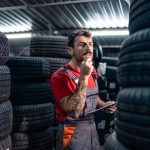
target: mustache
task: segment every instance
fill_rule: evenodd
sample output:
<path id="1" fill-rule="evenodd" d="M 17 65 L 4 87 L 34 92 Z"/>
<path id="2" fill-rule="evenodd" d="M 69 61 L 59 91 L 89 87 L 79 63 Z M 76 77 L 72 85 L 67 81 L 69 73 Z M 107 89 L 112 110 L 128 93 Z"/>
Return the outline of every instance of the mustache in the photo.
<path id="1" fill-rule="evenodd" d="M 89 50 L 87 50 L 87 51 L 83 53 L 83 56 L 89 53 L 92 54 L 94 54 Z"/>

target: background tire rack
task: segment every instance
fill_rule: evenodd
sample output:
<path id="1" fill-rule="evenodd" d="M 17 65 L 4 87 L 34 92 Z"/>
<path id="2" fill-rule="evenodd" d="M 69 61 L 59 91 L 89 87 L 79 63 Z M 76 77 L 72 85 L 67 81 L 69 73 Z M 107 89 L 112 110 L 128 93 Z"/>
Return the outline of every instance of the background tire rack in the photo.
<path id="1" fill-rule="evenodd" d="M 11 90 L 10 99 L 12 103 L 13 107 L 13 125 L 11 134 L 12 140 L 12 144 L 13 150 L 53 150 L 54 142 L 54 132 L 53 128 L 54 118 L 54 106 L 51 102 L 49 88 L 50 90 L 49 79 L 49 63 L 45 59 L 33 57 L 9 57 L 7 65 L 10 69 L 12 81 L 11 79 Z"/>

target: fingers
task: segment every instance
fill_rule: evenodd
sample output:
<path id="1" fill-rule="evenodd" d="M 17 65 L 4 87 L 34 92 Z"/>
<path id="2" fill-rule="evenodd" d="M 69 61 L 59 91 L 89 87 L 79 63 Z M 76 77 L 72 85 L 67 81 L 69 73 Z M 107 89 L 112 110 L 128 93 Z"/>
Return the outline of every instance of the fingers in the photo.
<path id="1" fill-rule="evenodd" d="M 84 61 L 83 59 L 84 62 L 88 62 L 92 61 L 91 58 L 85 57 L 83 57 Z"/>
<path id="2" fill-rule="evenodd" d="M 115 113 L 117 109 L 115 105 L 110 107 L 109 107 L 104 111 L 107 113 Z"/>
<path id="3" fill-rule="evenodd" d="M 116 112 L 117 108 L 116 109 L 116 104 L 110 106 L 104 110 L 106 113 L 112 113 Z M 106 104 L 107 105 L 115 103 L 114 101 L 110 101 L 106 102 Z"/>
<path id="4" fill-rule="evenodd" d="M 93 62 L 92 62 L 91 58 L 88 58 L 84 60 L 83 59 L 82 64 L 86 65 L 90 67 L 93 66 Z"/>

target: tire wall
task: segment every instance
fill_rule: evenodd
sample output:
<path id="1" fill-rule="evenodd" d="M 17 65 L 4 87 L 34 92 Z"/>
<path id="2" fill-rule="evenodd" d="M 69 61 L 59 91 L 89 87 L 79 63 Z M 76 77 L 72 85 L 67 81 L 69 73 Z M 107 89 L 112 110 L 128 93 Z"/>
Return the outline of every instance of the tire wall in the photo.
<path id="1" fill-rule="evenodd" d="M 12 141 L 12 150 L 43 150 L 47 149 L 52 150 L 54 146 L 54 131 L 53 127 L 54 119 L 54 106 L 52 102 L 52 98 L 50 92 L 49 93 L 50 85 L 49 64 L 47 60 L 42 58 L 36 57 L 25 57 L 19 56 L 15 57 L 11 56 L 8 60 L 6 64 L 9 67 L 11 75 L 11 93 L 9 98 L 12 104 L 13 108 L 13 122 L 11 135 Z"/>
<path id="2" fill-rule="evenodd" d="M 10 93 L 11 80 L 10 71 L 8 67 L 7 68 L 6 63 L 8 60 L 9 55 L 10 47 L 7 37 L 1 31 L 0 34 L 0 150 L 5 150 L 7 149 L 12 150 L 12 140 L 10 136 L 12 130 L 12 126 L 13 114 L 12 105 L 9 99 Z"/>
<path id="3" fill-rule="evenodd" d="M 121 88 L 117 96 L 118 103 L 117 104 L 117 110 L 116 117 L 117 115 L 116 124 L 116 131 L 114 136 L 113 134 L 107 142 L 105 146 L 106 150 L 110 150 L 110 149 L 114 150 L 119 149 L 121 145 L 128 149 L 132 150 L 134 149 L 139 150 L 144 149 L 142 150 L 147 150 L 150 145 L 150 120 L 149 116 L 150 100 L 150 80 L 149 76 L 150 72 L 150 29 L 150 22 L 148 18 L 150 17 L 149 12 L 150 5 L 150 1 L 144 0 L 135 0 L 131 2 L 129 17 L 129 29 L 130 35 L 125 40 L 122 45 L 121 51 L 120 53 L 118 65 L 117 78 L 119 84 Z M 115 140 L 116 147 L 113 147 L 114 143 L 109 140 Z"/>

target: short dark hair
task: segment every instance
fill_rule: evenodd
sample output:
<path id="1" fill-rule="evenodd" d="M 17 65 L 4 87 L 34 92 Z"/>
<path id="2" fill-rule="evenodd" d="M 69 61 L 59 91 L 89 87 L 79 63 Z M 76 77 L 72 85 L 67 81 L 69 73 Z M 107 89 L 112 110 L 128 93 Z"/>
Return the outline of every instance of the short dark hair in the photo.
<path id="1" fill-rule="evenodd" d="M 70 47 L 74 47 L 74 42 L 75 36 L 76 38 L 79 34 L 80 35 L 88 37 L 92 37 L 92 33 L 91 35 L 90 31 L 86 30 L 78 30 L 74 31 L 69 35 L 68 40 L 68 46 Z"/>

